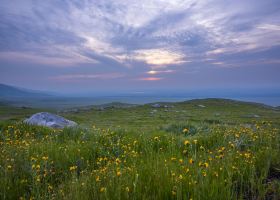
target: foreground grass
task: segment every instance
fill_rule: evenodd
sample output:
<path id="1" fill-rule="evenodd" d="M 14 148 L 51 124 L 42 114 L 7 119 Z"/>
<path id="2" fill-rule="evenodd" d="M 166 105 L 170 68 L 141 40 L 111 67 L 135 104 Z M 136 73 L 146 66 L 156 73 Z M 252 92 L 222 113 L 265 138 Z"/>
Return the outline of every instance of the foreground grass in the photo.
<path id="1" fill-rule="evenodd" d="M 75 129 L 53 130 L 45 128 L 29 126 L 21 123 L 2 123 L 0 129 L 0 199 L 279 199 L 280 195 L 279 169 L 280 163 L 280 139 L 279 130 L 276 123 L 266 121 L 244 126 L 214 125 L 206 125 L 202 128 L 189 125 L 176 124 L 161 130 L 155 130 L 146 134 L 139 130 L 103 129 L 94 126 L 84 129 Z"/>

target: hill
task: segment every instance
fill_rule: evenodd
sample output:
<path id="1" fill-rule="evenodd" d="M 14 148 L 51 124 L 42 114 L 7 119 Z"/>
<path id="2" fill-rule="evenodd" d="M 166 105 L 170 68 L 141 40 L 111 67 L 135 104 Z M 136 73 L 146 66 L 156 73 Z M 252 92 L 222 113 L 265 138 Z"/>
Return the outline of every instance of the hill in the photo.
<path id="1" fill-rule="evenodd" d="M 279 143 L 280 111 L 274 108 L 259 104 L 222 99 L 199 99 L 176 103 L 157 103 L 133 106 L 119 103 L 106 104 L 99 107 L 79 107 L 77 111 L 60 113 L 65 117 L 78 123 L 79 127 L 72 129 L 57 130 L 23 124 L 21 120 L 37 112 L 48 111 L 45 109 L 37 110 L 25 107 L 16 107 L 0 104 L 0 142 L 2 150 L 0 162 L 0 199 L 133 199 L 235 199 L 280 199 Z M 49 112 L 55 113 L 56 109 Z"/>
<path id="2" fill-rule="evenodd" d="M 34 91 L 20 88 L 8 85 L 2 84 L 0 84 L 0 97 L 3 98 L 17 98 L 38 97 L 48 97 L 51 95 L 38 91 Z"/>

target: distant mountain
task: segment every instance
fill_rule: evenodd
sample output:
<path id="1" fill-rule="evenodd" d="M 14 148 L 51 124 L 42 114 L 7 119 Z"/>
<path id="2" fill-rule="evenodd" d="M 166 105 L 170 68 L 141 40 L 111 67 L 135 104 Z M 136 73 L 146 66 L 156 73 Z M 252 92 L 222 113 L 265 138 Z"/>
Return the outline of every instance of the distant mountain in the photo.
<path id="1" fill-rule="evenodd" d="M 42 92 L 29 90 L 16 87 L 3 84 L 0 84 L 0 98 L 8 99 L 13 98 L 33 98 L 46 97 L 50 97 L 50 95 L 46 93 Z"/>

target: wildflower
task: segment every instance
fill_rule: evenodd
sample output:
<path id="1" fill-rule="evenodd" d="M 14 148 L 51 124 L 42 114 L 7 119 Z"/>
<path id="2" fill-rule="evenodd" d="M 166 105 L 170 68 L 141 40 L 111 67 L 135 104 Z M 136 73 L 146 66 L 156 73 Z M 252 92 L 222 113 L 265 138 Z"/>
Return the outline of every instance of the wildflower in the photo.
<path id="1" fill-rule="evenodd" d="M 230 143 L 231 148 L 234 148 L 236 146 L 232 143 Z"/>
<path id="2" fill-rule="evenodd" d="M 203 170 L 202 174 L 205 178 L 207 175 L 208 174 L 204 171 Z"/>
<path id="3" fill-rule="evenodd" d="M 183 178 L 183 177 L 180 173 L 179 178 L 181 181 Z"/>
<path id="4" fill-rule="evenodd" d="M 100 190 L 101 193 L 106 191 L 106 188 L 105 187 L 101 187 Z"/>
<path id="5" fill-rule="evenodd" d="M 182 165 L 183 162 L 183 159 L 179 159 L 179 161 Z"/>
<path id="6" fill-rule="evenodd" d="M 68 169 L 71 171 L 73 171 L 77 169 L 77 166 L 72 166 Z"/>
<path id="7" fill-rule="evenodd" d="M 154 137 L 154 140 L 159 140 L 159 137 L 155 136 L 157 137 Z"/>
<path id="8" fill-rule="evenodd" d="M 185 140 L 184 143 L 184 145 L 189 145 L 191 143 L 187 140 Z"/>
<path id="9" fill-rule="evenodd" d="M 27 183 L 27 180 L 25 179 L 23 179 L 19 182 L 22 184 Z"/>
<path id="10" fill-rule="evenodd" d="M 197 144 L 197 140 L 196 139 L 192 141 L 195 142 L 193 143 Z"/>
<path id="11" fill-rule="evenodd" d="M 233 165 L 232 168 L 233 170 L 237 170 L 238 168 L 237 167 Z"/>
<path id="12" fill-rule="evenodd" d="M 184 130 L 183 128 L 183 133 L 186 133 L 190 130 L 186 128 Z"/>
<path id="13" fill-rule="evenodd" d="M 117 176 L 121 176 L 121 172 L 119 171 L 117 171 Z"/>
<path id="14" fill-rule="evenodd" d="M 99 182 L 100 181 L 100 177 L 98 175 L 96 178 L 96 182 Z"/>
<path id="15" fill-rule="evenodd" d="M 214 172 L 214 174 L 217 178 L 218 177 L 218 173 L 216 172 Z"/>
<path id="16" fill-rule="evenodd" d="M 210 165 L 206 162 L 205 161 L 204 165 L 207 169 L 209 166 Z"/>
<path id="17" fill-rule="evenodd" d="M 251 154 L 249 153 L 244 153 L 244 155 L 246 158 L 250 158 Z"/>
<path id="18" fill-rule="evenodd" d="M 9 165 L 8 164 L 7 169 L 11 170 L 9 169 L 12 169 L 12 167 L 13 166 Z"/>
<path id="19" fill-rule="evenodd" d="M 36 161 L 37 159 L 33 157 L 31 157 L 30 160 L 32 161 Z"/>
<path id="20" fill-rule="evenodd" d="M 48 189 L 49 191 L 53 190 L 53 187 L 50 185 L 48 185 Z"/>
<path id="21" fill-rule="evenodd" d="M 175 157 L 171 157 L 171 161 L 176 161 L 176 158 Z"/>
<path id="22" fill-rule="evenodd" d="M 47 156 L 43 156 L 42 158 L 44 161 L 48 160 L 48 157 Z"/>
<path id="23" fill-rule="evenodd" d="M 118 158 L 116 158 L 115 162 L 117 163 L 115 164 L 120 164 L 121 162 L 122 161 Z"/>
<path id="24" fill-rule="evenodd" d="M 126 187 L 125 189 L 128 193 L 130 191 L 129 188 L 130 187 Z"/>
<path id="25" fill-rule="evenodd" d="M 194 161 L 191 157 L 191 159 L 189 159 L 189 163 L 192 164 L 194 163 Z"/>

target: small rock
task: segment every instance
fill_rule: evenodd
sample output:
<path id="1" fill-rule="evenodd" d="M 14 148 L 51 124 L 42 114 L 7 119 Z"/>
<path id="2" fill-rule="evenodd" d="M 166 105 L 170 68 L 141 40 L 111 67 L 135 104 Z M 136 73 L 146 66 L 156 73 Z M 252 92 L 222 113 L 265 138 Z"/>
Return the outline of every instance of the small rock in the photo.
<path id="1" fill-rule="evenodd" d="M 201 104 L 199 105 L 198 106 L 198 107 L 203 108 L 207 107 L 206 106 Z"/>

